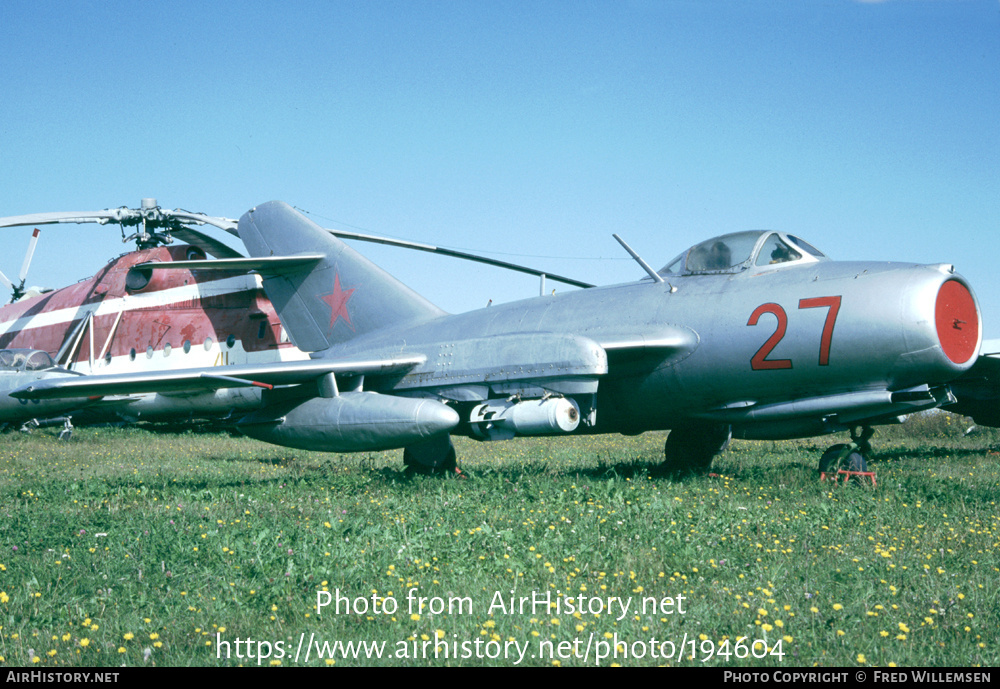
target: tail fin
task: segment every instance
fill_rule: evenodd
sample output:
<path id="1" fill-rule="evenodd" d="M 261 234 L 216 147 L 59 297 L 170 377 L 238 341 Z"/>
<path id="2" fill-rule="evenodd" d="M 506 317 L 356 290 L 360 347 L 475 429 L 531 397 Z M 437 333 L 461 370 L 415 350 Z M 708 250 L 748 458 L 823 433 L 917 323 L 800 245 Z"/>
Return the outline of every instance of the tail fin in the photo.
<path id="1" fill-rule="evenodd" d="M 283 202 L 274 201 L 260 205 L 244 214 L 239 222 L 238 233 L 252 257 L 325 254 L 325 258 L 313 266 L 293 271 L 284 270 L 277 274 L 264 273 L 264 288 L 292 341 L 303 351 L 319 351 L 367 333 L 392 325 L 427 320 L 441 316 L 444 312 Z"/>

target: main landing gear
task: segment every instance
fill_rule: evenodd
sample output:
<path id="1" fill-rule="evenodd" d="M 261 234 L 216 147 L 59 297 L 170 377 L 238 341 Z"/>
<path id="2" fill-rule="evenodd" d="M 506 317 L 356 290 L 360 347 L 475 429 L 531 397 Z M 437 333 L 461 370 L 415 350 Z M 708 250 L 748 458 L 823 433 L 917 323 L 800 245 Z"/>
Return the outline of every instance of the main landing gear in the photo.
<path id="1" fill-rule="evenodd" d="M 445 433 L 413 445 L 404 448 L 403 459 L 406 475 L 425 475 L 466 477 L 457 465 L 456 452 L 450 436 Z"/>
<path id="2" fill-rule="evenodd" d="M 709 472 L 713 458 L 727 448 L 732 438 L 731 426 L 723 424 L 693 424 L 671 430 L 665 444 L 665 460 L 660 469 L 668 473 L 687 472 L 704 474 Z"/>

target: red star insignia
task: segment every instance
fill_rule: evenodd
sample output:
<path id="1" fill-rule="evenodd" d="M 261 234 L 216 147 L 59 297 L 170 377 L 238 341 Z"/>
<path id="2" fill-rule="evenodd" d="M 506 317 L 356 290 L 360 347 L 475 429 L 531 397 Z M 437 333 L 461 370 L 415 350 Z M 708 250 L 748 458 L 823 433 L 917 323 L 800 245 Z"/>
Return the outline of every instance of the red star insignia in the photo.
<path id="1" fill-rule="evenodd" d="M 340 286 L 339 274 L 335 274 L 334 292 L 319 297 L 320 299 L 328 304 L 331 310 L 330 325 L 331 331 L 339 318 L 343 319 L 352 330 L 354 329 L 347 306 L 347 303 L 356 288 L 344 290 Z"/>

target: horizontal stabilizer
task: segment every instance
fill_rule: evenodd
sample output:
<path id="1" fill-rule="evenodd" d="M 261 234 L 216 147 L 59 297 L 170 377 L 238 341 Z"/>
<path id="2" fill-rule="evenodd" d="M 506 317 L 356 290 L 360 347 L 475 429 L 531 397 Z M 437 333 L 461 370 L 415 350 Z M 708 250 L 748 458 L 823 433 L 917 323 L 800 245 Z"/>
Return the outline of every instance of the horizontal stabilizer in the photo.
<path id="1" fill-rule="evenodd" d="M 209 260 L 154 262 L 148 262 L 134 265 L 138 269 L 175 270 L 183 269 L 188 270 L 247 271 L 256 271 L 264 275 L 279 275 L 308 269 L 316 265 L 325 257 L 321 254 L 308 254 L 304 255 L 292 256 L 245 258 L 232 258 Z"/>

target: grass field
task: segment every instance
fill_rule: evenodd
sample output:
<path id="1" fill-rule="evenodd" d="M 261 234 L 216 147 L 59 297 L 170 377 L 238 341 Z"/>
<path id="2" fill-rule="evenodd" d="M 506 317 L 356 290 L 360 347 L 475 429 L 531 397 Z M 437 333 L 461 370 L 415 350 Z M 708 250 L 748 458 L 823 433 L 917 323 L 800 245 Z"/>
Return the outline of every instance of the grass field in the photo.
<path id="1" fill-rule="evenodd" d="M 1000 433 L 989 430 L 965 437 L 966 420 L 937 413 L 876 434 L 873 462 L 878 487 L 838 486 L 819 482 L 815 467 L 823 448 L 841 438 L 777 442 L 734 442 L 707 477 L 651 478 L 649 469 L 661 460 L 664 434 L 456 444 L 468 481 L 404 477 L 398 452 L 351 456 L 294 451 L 224 434 L 136 429 L 78 429 L 69 443 L 44 432 L 0 438 L 0 661 L 8 666 L 340 665 L 713 665 L 749 667 L 849 666 L 997 666 L 1000 622 Z"/>

